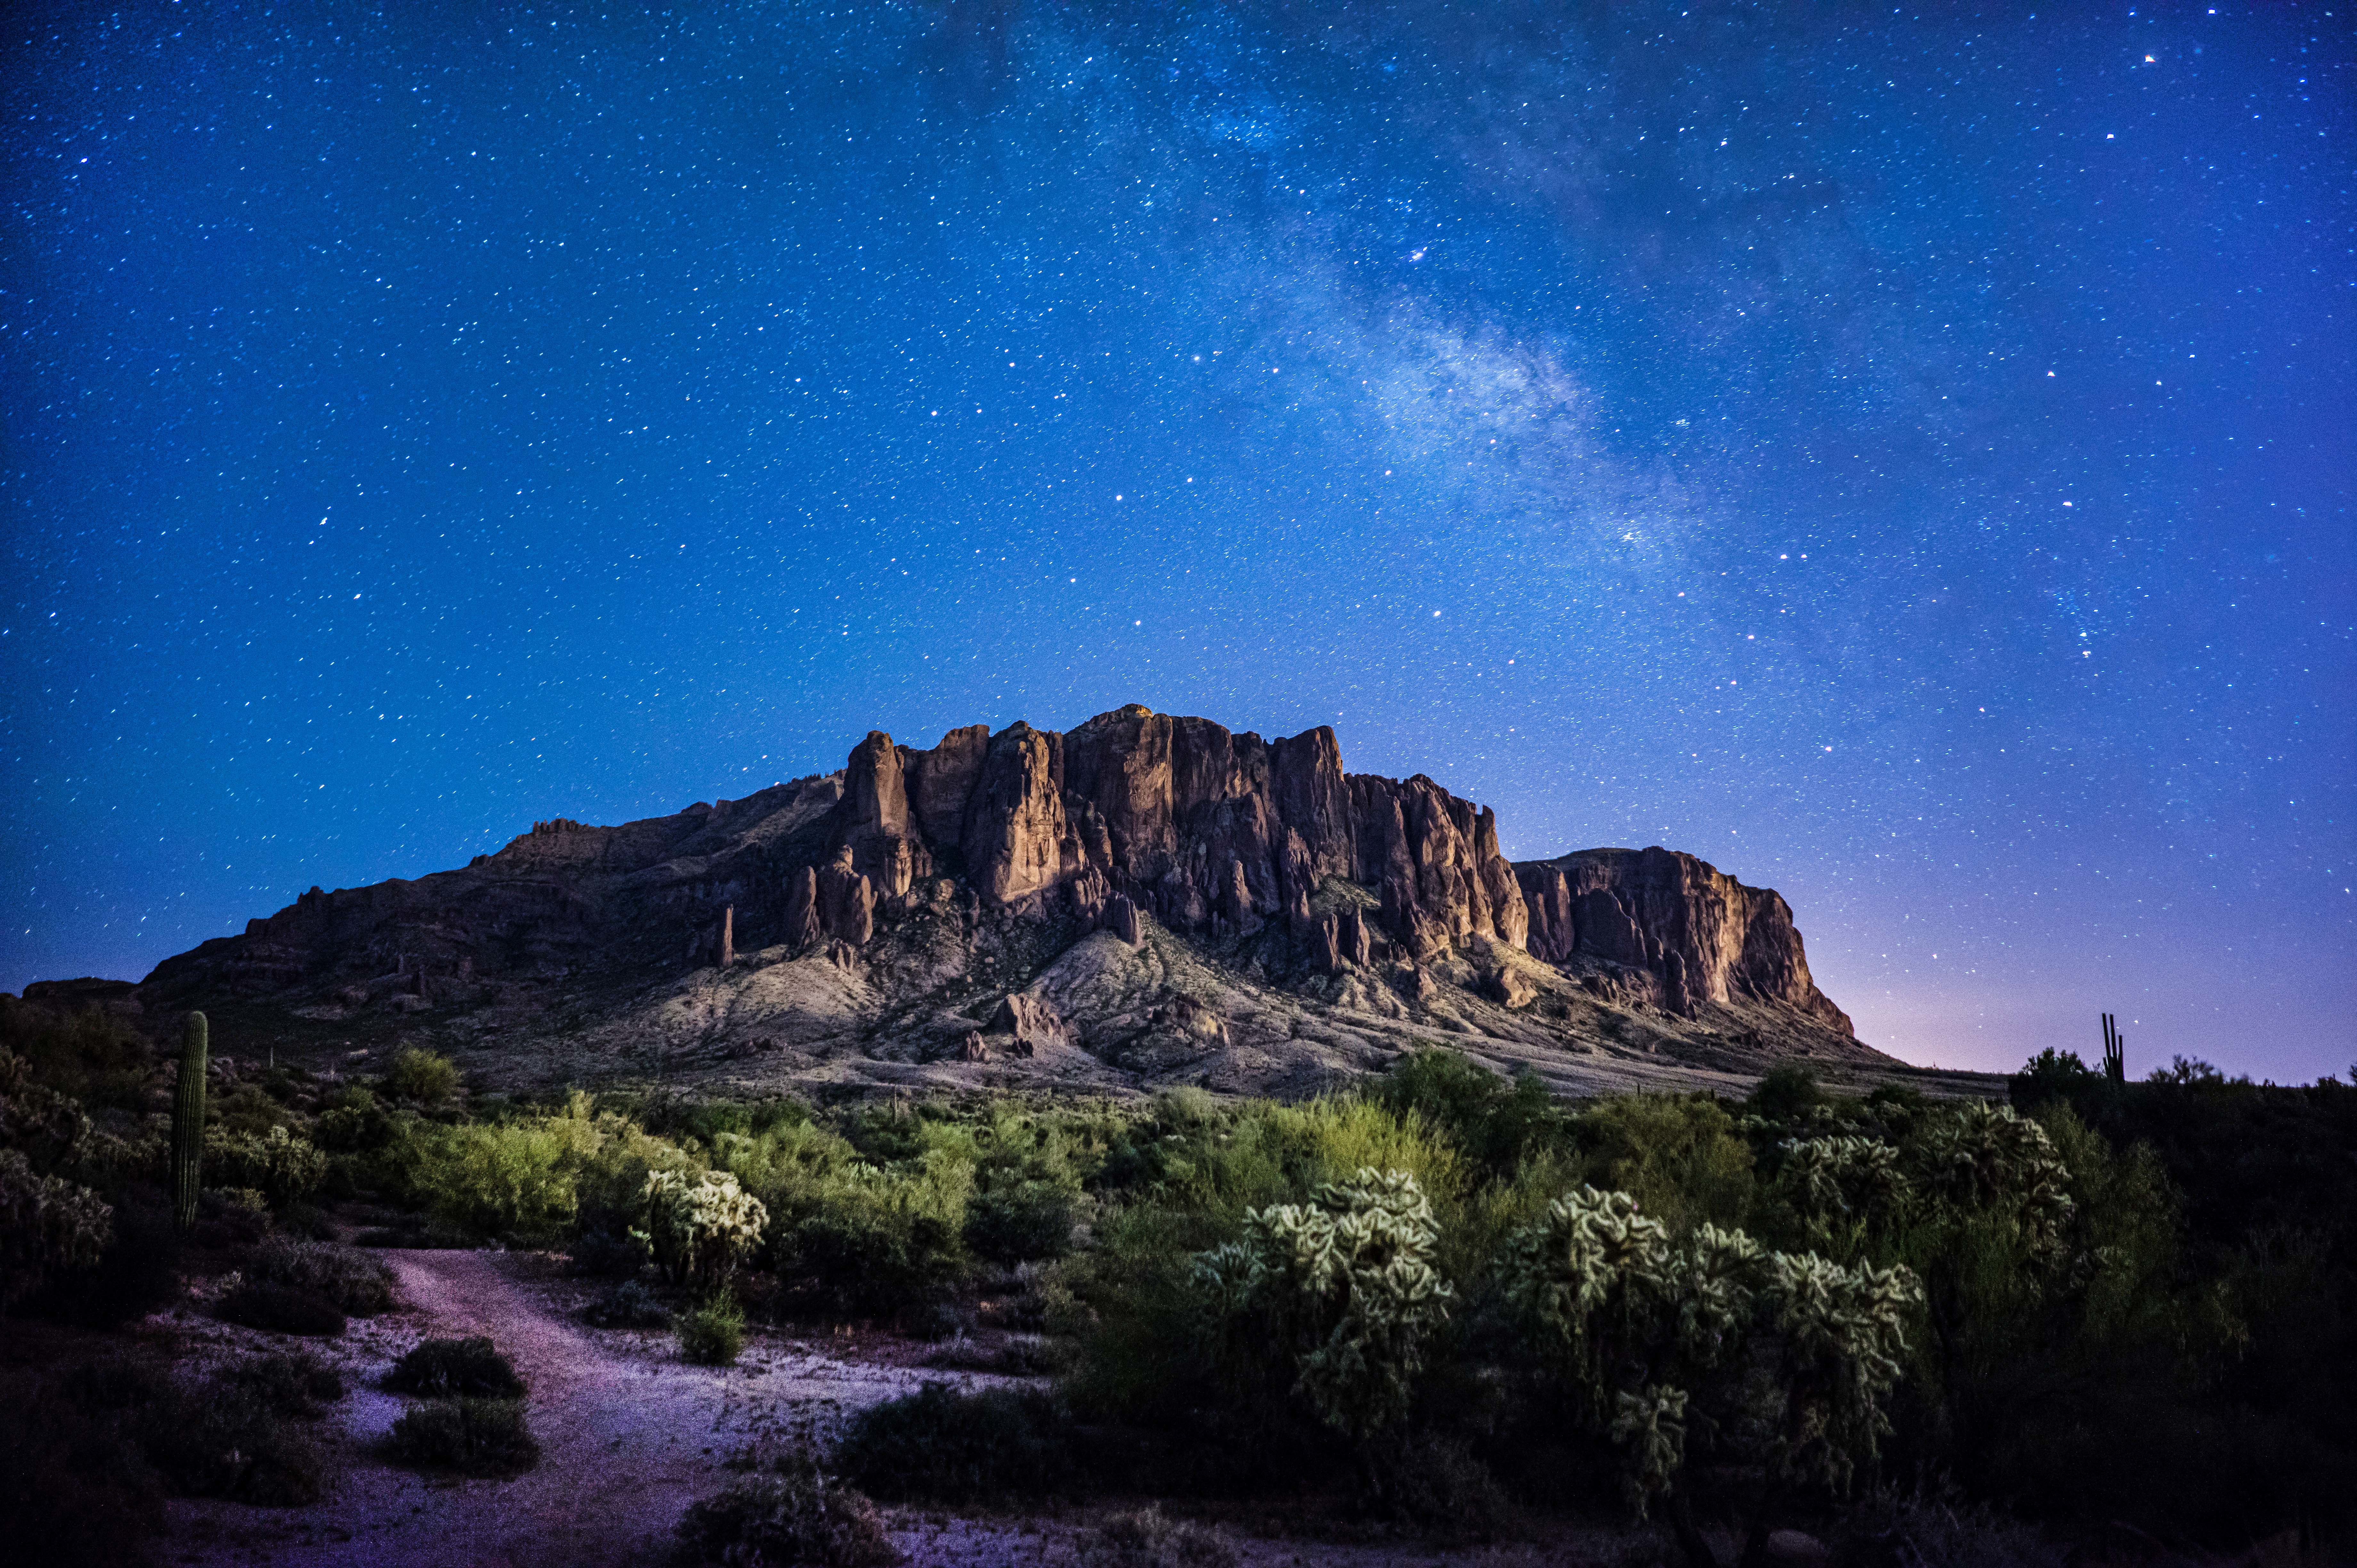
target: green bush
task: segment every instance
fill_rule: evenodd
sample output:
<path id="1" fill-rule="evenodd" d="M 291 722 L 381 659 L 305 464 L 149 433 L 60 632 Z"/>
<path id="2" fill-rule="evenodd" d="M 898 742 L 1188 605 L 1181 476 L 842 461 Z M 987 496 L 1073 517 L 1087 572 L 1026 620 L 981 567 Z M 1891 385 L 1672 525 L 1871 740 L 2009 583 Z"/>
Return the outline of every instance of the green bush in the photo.
<path id="1" fill-rule="evenodd" d="M 1375 1483 L 1382 1500 L 1394 1519 L 1431 1539 L 1451 1544 L 1491 1541 L 1508 1529 L 1514 1509 L 1492 1471 L 1458 1438 L 1424 1432 L 1403 1443 L 1376 1451 Z"/>
<path id="2" fill-rule="evenodd" d="M 22 1079 L 65 1093 L 86 1105 L 138 1109 L 144 1103 L 154 1052 L 135 1027 L 124 1016 L 101 1006 L 60 1007 L 0 994 L 0 1050 L 20 1060 Z"/>
<path id="3" fill-rule="evenodd" d="M 737 1482 L 716 1496 L 693 1504 L 678 1526 L 678 1561 L 685 1568 L 888 1568 L 904 1560 L 888 1538 L 874 1505 L 860 1493 L 811 1472 L 754 1476 Z"/>
<path id="4" fill-rule="evenodd" d="M 394 1144 L 402 1134 L 401 1122 L 366 1089 L 355 1085 L 340 1090 L 322 1108 L 314 1123 L 313 1137 L 317 1146 L 332 1154 L 357 1155 L 372 1153 Z"/>
<path id="5" fill-rule="evenodd" d="M 393 1306 L 395 1280 L 392 1271 L 382 1261 L 359 1249 L 332 1243 L 276 1239 L 264 1246 L 249 1262 L 243 1272 L 249 1279 L 298 1288 L 320 1296 L 350 1316 L 370 1316 L 390 1310 Z"/>
<path id="6" fill-rule="evenodd" d="M 1959 1498 L 1910 1498 L 1877 1493 L 1844 1513 L 1828 1544 L 1835 1568 L 1881 1568 L 1893 1563 L 1937 1564 L 1941 1568 L 2064 1568 L 2065 1552 L 2032 1528 Z"/>
<path id="7" fill-rule="evenodd" d="M 319 1188 L 328 1173 L 328 1155 L 307 1140 L 291 1134 L 285 1126 L 274 1126 L 264 1133 L 240 1133 L 215 1127 L 207 1130 L 203 1170 L 208 1182 L 225 1188 L 260 1191 L 273 1206 L 281 1206 L 307 1197 Z"/>
<path id="8" fill-rule="evenodd" d="M 523 1379 L 488 1337 L 428 1338 L 403 1355 L 386 1373 L 383 1385 L 392 1391 L 430 1398 L 466 1396 L 502 1400 L 519 1398 L 527 1391 Z"/>
<path id="9" fill-rule="evenodd" d="M 943 1384 L 927 1383 L 917 1393 L 872 1406 L 851 1418 L 834 1454 L 835 1468 L 871 1495 L 886 1499 L 964 1503 L 1049 1496 L 1071 1487 L 1078 1470 L 1075 1442 L 1066 1412 L 1047 1394 L 1000 1389 L 963 1394 Z"/>
<path id="10" fill-rule="evenodd" d="M 839 1316 L 905 1317 L 941 1301 L 964 1279 L 967 1269 L 960 1229 L 939 1206 L 910 1193 L 912 1184 L 880 1175 L 826 1192 L 805 1216 L 782 1231 L 773 1227 L 772 1252 L 780 1270 L 822 1310 Z M 954 1210 L 963 1222 L 963 1197 Z"/>
<path id="11" fill-rule="evenodd" d="M 342 1335 L 348 1324 L 345 1315 L 333 1303 L 312 1290 L 260 1281 L 246 1281 L 231 1288 L 221 1299 L 217 1309 L 221 1319 L 250 1327 L 303 1337 L 333 1337 Z"/>
<path id="12" fill-rule="evenodd" d="M 1366 1093 L 1397 1117 L 1417 1116 L 1476 1162 L 1501 1175 L 1564 1139 L 1565 1116 L 1541 1080 L 1527 1073 L 1510 1081 L 1458 1052 L 1438 1047 L 1405 1052 Z"/>
<path id="13" fill-rule="evenodd" d="M 167 1202 L 160 1192 L 136 1187 L 119 1196 L 113 1208 L 113 1238 L 93 1267 L 58 1275 L 21 1305 L 24 1311 L 57 1321 L 91 1328 L 112 1327 L 144 1316 L 177 1298 L 180 1291 L 181 1235 L 172 1223 Z"/>
<path id="14" fill-rule="evenodd" d="M 394 1422 L 386 1440 L 387 1454 L 398 1463 L 424 1469 L 445 1470 L 476 1477 L 504 1478 L 530 1470 L 538 1461 L 541 1450 L 529 1431 L 522 1399 L 459 1397 L 431 1400 L 410 1407 Z"/>
<path id="15" fill-rule="evenodd" d="M 675 1327 L 683 1359 L 698 1365 L 721 1366 L 733 1365 L 743 1348 L 745 1316 L 742 1308 L 731 1296 L 716 1295 L 678 1316 Z"/>
<path id="16" fill-rule="evenodd" d="M 1074 1198 L 1067 1189 L 1046 1182 L 1031 1181 L 1015 1187 L 975 1195 L 967 1204 L 964 1234 L 967 1244 L 977 1255 L 1006 1264 L 1062 1257 L 1070 1249 L 1074 1220 Z"/>
<path id="17" fill-rule="evenodd" d="M 599 1111 L 589 1095 L 576 1092 L 563 1108 L 550 1112 L 520 1114 L 507 1121 L 443 1126 L 412 1122 L 402 1139 L 377 1158 L 388 1172 L 387 1184 L 444 1225 L 472 1235 L 552 1241 L 577 1226 L 620 1233 L 643 1223 L 645 1185 L 651 1169 L 683 1170 L 693 1163 L 684 1151 L 651 1137 L 612 1111 Z"/>
<path id="18" fill-rule="evenodd" d="M 1613 1098 L 1590 1106 L 1574 1119 L 1574 1133 L 1581 1152 L 1584 1181 L 1605 1190 L 1629 1193 L 1647 1213 L 1676 1234 L 1706 1222 L 1726 1227 L 1742 1223 L 1754 1195 L 1753 1155 L 1727 1112 L 1708 1096 L 1643 1093 Z"/>
<path id="19" fill-rule="evenodd" d="M 25 1154 L 15 1148 L 0 1148 L 0 1309 L 14 1305 L 49 1279 L 96 1269 L 113 1237 L 113 1208 L 92 1190 L 56 1176 L 37 1175 Z"/>
<path id="20" fill-rule="evenodd" d="M 416 1047 L 403 1050 L 393 1061 L 381 1084 L 382 1091 L 390 1097 L 429 1107 L 440 1104 L 457 1093 L 462 1078 L 455 1063 L 447 1056 Z"/>

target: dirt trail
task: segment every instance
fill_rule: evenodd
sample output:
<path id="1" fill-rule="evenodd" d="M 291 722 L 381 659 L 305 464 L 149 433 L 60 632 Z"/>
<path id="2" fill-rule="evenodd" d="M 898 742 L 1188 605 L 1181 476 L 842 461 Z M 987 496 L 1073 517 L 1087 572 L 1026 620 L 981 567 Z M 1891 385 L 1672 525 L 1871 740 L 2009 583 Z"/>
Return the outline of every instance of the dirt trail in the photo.
<path id="1" fill-rule="evenodd" d="M 339 1412 L 348 1449 L 346 1470 L 317 1506 L 284 1511 L 189 1503 L 175 1561 L 411 1568 L 500 1568 L 558 1563 L 591 1568 L 658 1562 L 684 1508 L 723 1485 L 722 1459 L 752 1442 L 768 1446 L 823 1433 L 848 1412 L 913 1390 L 922 1379 L 906 1369 L 839 1361 L 773 1340 L 755 1339 L 735 1368 L 699 1368 L 678 1360 L 666 1335 L 590 1332 L 556 1313 L 530 1277 L 529 1261 L 491 1251 L 389 1251 L 409 1312 L 353 1344 L 352 1393 Z M 385 1466 L 371 1451 L 405 1405 L 374 1385 L 392 1359 L 423 1337 L 487 1335 L 510 1355 L 529 1384 L 528 1417 L 544 1455 L 534 1470 L 506 1482 L 431 1478 Z"/>

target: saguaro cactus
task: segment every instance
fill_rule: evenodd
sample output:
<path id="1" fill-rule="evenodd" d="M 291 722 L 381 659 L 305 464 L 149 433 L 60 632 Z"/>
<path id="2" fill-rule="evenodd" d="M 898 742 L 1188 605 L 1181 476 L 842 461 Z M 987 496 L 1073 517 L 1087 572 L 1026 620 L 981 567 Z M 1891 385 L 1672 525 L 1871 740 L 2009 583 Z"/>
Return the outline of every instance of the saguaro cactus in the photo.
<path id="1" fill-rule="evenodd" d="M 2116 1028 L 2115 1015 L 2104 1012 L 2102 1015 L 2104 1042 L 2104 1074 L 2114 1083 L 2125 1083 L 2124 1037 Z"/>
<path id="2" fill-rule="evenodd" d="M 208 1056 L 208 1022 L 201 1011 L 187 1015 L 172 1133 L 171 1173 L 176 1226 L 185 1230 L 194 1225 L 197 1215 L 204 1126 L 205 1087 Z"/>

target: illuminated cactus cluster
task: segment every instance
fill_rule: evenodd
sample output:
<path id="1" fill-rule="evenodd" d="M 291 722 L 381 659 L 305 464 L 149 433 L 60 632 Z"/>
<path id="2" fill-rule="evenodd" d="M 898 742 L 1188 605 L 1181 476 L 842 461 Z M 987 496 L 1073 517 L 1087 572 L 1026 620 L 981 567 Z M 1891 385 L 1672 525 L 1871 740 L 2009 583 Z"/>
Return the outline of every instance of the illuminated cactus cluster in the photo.
<path id="1" fill-rule="evenodd" d="M 1431 1337 L 1446 1321 L 1454 1293 L 1433 1264 L 1438 1233 L 1427 1198 L 1409 1173 L 1361 1167 L 1351 1180 L 1319 1186 L 1307 1205 L 1277 1205 L 1248 1213 L 1243 1240 L 1203 1254 L 1197 1261 L 1197 1280 L 1211 1305 L 1216 1326 L 1223 1332 L 1266 1336 L 1290 1355 L 1297 1379 L 1295 1389 L 1329 1427 L 1361 1441 L 1403 1421 Z"/>
<path id="2" fill-rule="evenodd" d="M 1586 1187 L 1554 1202 L 1545 1216 L 1509 1239 L 1499 1264 L 1506 1309 L 1528 1344 L 1566 1391 L 1583 1419 L 1621 1450 L 1624 1485 L 1638 1511 L 1673 1489 L 1696 1425 L 1728 1441 L 1743 1431 L 1755 1434 L 1753 1457 L 1784 1481 L 1843 1482 L 1889 1428 L 1883 1404 L 1900 1376 L 1905 1322 L 1921 1290 L 1908 1269 L 1845 1268 L 1813 1253 L 1774 1253 L 1743 1233 L 1706 1224 L 1676 1241 L 1627 1194 Z"/>

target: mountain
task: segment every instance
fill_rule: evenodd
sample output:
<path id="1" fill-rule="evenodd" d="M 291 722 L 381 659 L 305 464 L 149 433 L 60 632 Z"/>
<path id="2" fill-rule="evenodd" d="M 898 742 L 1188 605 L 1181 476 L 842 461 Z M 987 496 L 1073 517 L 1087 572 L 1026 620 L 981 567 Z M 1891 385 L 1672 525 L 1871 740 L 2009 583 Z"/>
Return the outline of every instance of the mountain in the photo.
<path id="1" fill-rule="evenodd" d="M 1906 1070 L 1855 1039 L 1848 1018 L 1815 987 L 1786 901 L 1669 849 L 1599 849 L 1516 864 L 1501 856 L 1494 815 L 1421 776 L 1401 780 L 1346 772 L 1330 727 L 1275 741 L 1128 705 L 1066 732 L 968 726 L 920 751 L 871 732 L 838 772 L 616 827 L 549 820 L 463 869 L 327 893 L 316 887 L 274 916 L 160 963 L 137 992 L 151 1016 L 203 1004 L 235 1034 L 298 1054 L 429 1042 L 504 1085 L 648 1079 L 817 1091 L 934 1083 L 1121 1090 L 1175 1080 L 1236 1091 L 1297 1093 L 1383 1064 L 1415 1042 L 1445 1041 L 1572 1089 L 1741 1080 L 1792 1058 L 1851 1076 Z"/>

